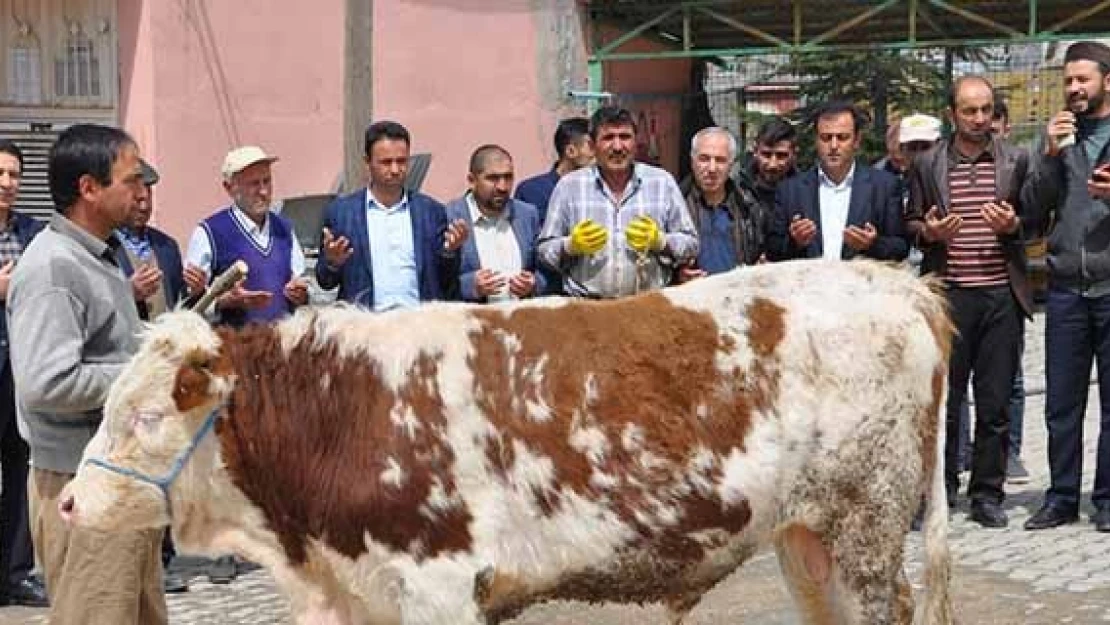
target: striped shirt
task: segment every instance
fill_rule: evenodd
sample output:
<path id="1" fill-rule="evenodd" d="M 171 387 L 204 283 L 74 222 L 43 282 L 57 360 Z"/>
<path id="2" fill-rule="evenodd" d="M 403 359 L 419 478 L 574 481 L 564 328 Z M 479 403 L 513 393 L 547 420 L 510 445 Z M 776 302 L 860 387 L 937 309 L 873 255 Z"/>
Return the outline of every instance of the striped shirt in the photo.
<path id="1" fill-rule="evenodd" d="M 616 298 L 666 286 L 671 277 L 670 262 L 683 263 L 696 257 L 698 250 L 697 234 L 682 194 L 672 176 L 665 170 L 637 162 L 630 180 L 621 197 L 615 197 L 602 178 L 596 166 L 580 169 L 561 177 L 551 197 L 546 220 L 538 240 L 538 256 L 543 263 L 563 273 L 565 289 L 570 295 L 597 298 Z M 649 216 L 657 223 L 665 238 L 664 252 L 647 254 L 643 268 L 637 266 L 638 254 L 625 242 L 625 231 L 631 220 L 642 215 Z M 607 230 L 609 235 L 606 247 L 594 255 L 572 256 L 569 252 L 569 233 L 583 219 L 590 219 Z"/>
<path id="2" fill-rule="evenodd" d="M 965 288 L 1003 286 L 1009 283 L 1006 260 L 998 236 L 989 226 L 981 214 L 983 204 L 996 201 L 998 195 L 996 187 L 995 164 L 987 152 L 974 161 L 961 160 L 949 172 L 951 203 L 950 212 L 962 218 L 962 225 L 948 245 L 948 255 L 946 281 L 954 286 Z"/>

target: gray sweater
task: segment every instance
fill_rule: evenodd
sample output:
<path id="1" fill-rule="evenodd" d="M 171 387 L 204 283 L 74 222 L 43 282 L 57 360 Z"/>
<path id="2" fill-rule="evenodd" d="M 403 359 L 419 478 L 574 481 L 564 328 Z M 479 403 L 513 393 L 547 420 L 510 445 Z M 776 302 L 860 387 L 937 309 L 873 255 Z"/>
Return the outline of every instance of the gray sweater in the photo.
<path id="1" fill-rule="evenodd" d="M 75 473 L 84 448 L 97 429 L 110 386 L 138 346 L 138 334 L 141 328 L 129 283 L 113 260 L 115 254 L 106 244 L 61 215 L 55 213 L 48 227 L 29 244 L 12 274 L 7 309 L 11 342 L 11 361 L 16 390 L 20 432 L 29 443 L 32 467 L 64 473 Z"/>

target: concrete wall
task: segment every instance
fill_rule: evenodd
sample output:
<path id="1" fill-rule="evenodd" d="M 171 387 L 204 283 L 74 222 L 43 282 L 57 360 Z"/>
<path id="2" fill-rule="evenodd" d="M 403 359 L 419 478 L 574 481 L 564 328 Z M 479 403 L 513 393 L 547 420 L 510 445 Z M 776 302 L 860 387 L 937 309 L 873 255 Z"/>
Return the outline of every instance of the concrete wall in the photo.
<path id="1" fill-rule="evenodd" d="M 180 3 L 160 0 L 118 0 L 121 89 L 120 124 L 136 137 L 145 156 L 163 173 L 155 192 L 155 223 L 183 242 L 200 219 L 226 202 L 218 169 L 228 148 L 253 142 L 282 158 L 274 168 L 276 197 L 323 192 L 332 186 L 341 168 L 342 72 L 344 2 L 340 0 L 317 0 L 311 3 L 273 2 L 269 0 L 188 0 Z"/>

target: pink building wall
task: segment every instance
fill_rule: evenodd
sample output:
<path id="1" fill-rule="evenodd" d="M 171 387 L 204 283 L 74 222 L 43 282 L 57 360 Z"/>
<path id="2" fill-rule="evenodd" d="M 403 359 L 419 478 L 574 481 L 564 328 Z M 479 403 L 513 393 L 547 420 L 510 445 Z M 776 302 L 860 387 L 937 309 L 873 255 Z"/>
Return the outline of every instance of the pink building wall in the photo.
<path id="1" fill-rule="evenodd" d="M 184 243 L 199 219 L 226 203 L 219 170 L 228 148 L 254 142 L 282 159 L 273 167 L 276 198 L 329 191 L 342 167 L 343 37 L 344 5 L 343 0 L 319 0 L 309 3 L 281 2 L 280 7 L 270 0 L 194 0 L 190 2 L 167 2 L 163 0 L 118 0 L 121 78 L 120 124 L 138 139 L 143 153 L 163 174 L 155 192 L 155 223 Z"/>
<path id="2" fill-rule="evenodd" d="M 342 168 L 344 24 L 345 10 L 343 0 L 282 4 L 279 12 L 271 0 L 195 0 L 183 3 L 160 0 L 118 0 L 120 55 L 120 123 L 139 141 L 143 154 L 163 175 L 155 191 L 154 223 L 184 243 L 199 220 L 228 201 L 220 183 L 219 166 L 228 148 L 254 142 L 282 158 L 274 167 L 275 198 L 331 191 Z M 583 103 L 570 100 L 568 90 L 586 88 L 585 45 L 577 0 L 551 0 L 539 7 L 529 0 L 503 0 L 478 6 L 462 1 L 380 0 L 373 5 L 373 109 L 364 122 L 390 118 L 405 124 L 414 135 L 414 152 L 432 152 L 432 167 L 422 189 L 445 202 L 464 192 L 469 153 L 481 143 L 500 143 L 514 155 L 518 180 L 549 169 L 555 157 L 551 142 L 556 123 L 564 116 L 584 113 Z"/>
<path id="3" fill-rule="evenodd" d="M 552 0 L 541 10 L 531 8 L 538 3 L 521 0 L 500 0 L 496 2 L 438 2 L 414 1 L 376 1 L 374 19 L 373 119 L 392 119 L 405 125 L 413 135 L 413 152 L 431 152 L 434 160 L 422 190 L 443 201 L 458 197 L 465 189 L 470 152 L 483 143 L 499 143 L 513 154 L 517 181 L 550 168 L 555 156 L 551 142 L 557 121 L 566 114 L 582 114 L 566 96 L 566 90 L 585 86 L 584 45 L 576 24 L 565 15 L 575 13 L 574 2 Z"/>

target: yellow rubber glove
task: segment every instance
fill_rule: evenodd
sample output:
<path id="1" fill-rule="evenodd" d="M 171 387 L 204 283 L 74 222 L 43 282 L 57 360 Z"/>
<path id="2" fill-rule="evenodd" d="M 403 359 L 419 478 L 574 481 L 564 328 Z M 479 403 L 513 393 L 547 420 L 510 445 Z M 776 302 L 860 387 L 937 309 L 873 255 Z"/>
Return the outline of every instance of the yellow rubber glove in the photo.
<path id="1" fill-rule="evenodd" d="M 589 219 L 583 219 L 571 229 L 569 246 L 571 255 L 592 255 L 603 249 L 608 241 L 608 231 L 600 225 Z"/>
<path id="2" fill-rule="evenodd" d="M 664 245 L 664 237 L 656 222 L 650 216 L 642 215 L 633 219 L 625 229 L 626 240 L 629 246 L 634 250 L 641 253 L 648 251 L 661 251 Z"/>

